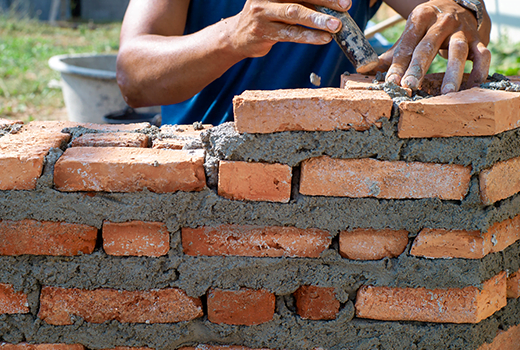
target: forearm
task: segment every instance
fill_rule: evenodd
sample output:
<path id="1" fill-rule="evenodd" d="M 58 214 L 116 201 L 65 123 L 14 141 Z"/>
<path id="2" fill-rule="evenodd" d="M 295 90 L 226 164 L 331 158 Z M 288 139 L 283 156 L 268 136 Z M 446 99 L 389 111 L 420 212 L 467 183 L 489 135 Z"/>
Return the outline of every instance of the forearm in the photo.
<path id="1" fill-rule="evenodd" d="M 232 46 L 229 36 L 229 24 L 233 18 L 221 21 L 194 34 L 183 36 L 165 36 L 146 34 L 138 36 L 126 42 L 122 42 L 117 61 L 117 79 L 124 97 L 130 106 L 138 107 L 152 105 L 165 105 L 181 102 L 193 96 L 243 58 Z"/>
<path id="2" fill-rule="evenodd" d="M 404 18 L 407 18 L 410 14 L 415 8 L 416 7 L 422 3 L 429 1 L 427 0 L 405 0 L 407 1 L 399 0 L 384 0 L 384 2 L 398 13 Z"/>

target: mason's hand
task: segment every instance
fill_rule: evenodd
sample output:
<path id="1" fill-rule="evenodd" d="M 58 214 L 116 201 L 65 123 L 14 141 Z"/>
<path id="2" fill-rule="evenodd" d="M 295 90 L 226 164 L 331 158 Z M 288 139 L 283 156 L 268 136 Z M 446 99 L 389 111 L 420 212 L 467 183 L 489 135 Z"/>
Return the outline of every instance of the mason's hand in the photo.
<path id="1" fill-rule="evenodd" d="M 391 50 L 381 55 L 378 70 L 388 70 L 386 81 L 414 89 L 418 88 L 431 63 L 438 52 L 448 59 L 447 68 L 441 90 L 443 94 L 459 90 L 464 72 L 465 61 L 469 60 L 473 61 L 473 67 L 468 82 L 470 86 L 483 82 L 488 74 L 491 57 L 490 51 L 485 47 L 489 42 L 489 35 L 491 26 L 489 16 L 485 12 L 482 25 L 477 30 L 477 21 L 474 12 L 462 7 L 452 0 L 431 0 L 416 7 L 408 18 L 403 34 Z"/>
<path id="2" fill-rule="evenodd" d="M 260 57 L 266 55 L 276 42 L 290 42 L 310 44 L 325 44 L 331 41 L 331 33 L 337 33 L 341 28 L 341 22 L 334 17 L 317 12 L 312 5 L 321 5 L 339 11 L 347 11 L 351 5 L 350 0 L 266 0 L 248 0 L 239 14 L 225 21 L 229 20 L 234 27 L 233 36 L 230 38 L 236 50 L 241 53 L 243 57 Z"/>

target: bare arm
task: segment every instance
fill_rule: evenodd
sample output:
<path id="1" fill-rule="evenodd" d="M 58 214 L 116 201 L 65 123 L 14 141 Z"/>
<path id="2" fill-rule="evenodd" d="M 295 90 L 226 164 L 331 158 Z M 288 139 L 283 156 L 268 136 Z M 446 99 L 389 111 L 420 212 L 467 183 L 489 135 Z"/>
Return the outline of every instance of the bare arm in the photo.
<path id="1" fill-rule="evenodd" d="M 379 70 L 388 70 L 387 81 L 415 89 L 417 89 L 439 49 L 443 55 L 448 58 L 448 64 L 441 91 L 447 93 L 459 90 L 464 72 L 464 66 L 467 59 L 473 61 L 473 68 L 468 81 L 470 86 L 484 81 L 488 74 L 491 58 L 491 54 L 486 47 L 489 42 L 491 23 L 487 12 L 484 13 L 484 20 L 479 30 L 477 30 L 477 23 L 474 13 L 460 6 L 452 0 L 409 1 L 395 0 L 384 0 L 392 7 L 403 16 L 408 18 L 403 34 L 391 50 L 380 57 L 380 65 Z"/>
<path id="2" fill-rule="evenodd" d="M 326 44 L 332 39 L 330 34 L 339 30 L 341 23 L 333 17 L 322 14 L 310 8 L 307 4 L 323 5 L 343 12 L 350 7 L 350 0 L 308 0 L 304 3 L 299 0 L 248 0 L 240 14 L 220 21 L 191 35 L 183 35 L 190 0 L 131 0 L 123 22 L 117 65 L 117 80 L 125 99 L 129 105 L 136 107 L 154 105 L 165 105 L 181 102 L 193 96 L 239 61 L 247 57 L 258 57 L 266 55 L 275 43 L 285 41 L 314 44 Z"/>

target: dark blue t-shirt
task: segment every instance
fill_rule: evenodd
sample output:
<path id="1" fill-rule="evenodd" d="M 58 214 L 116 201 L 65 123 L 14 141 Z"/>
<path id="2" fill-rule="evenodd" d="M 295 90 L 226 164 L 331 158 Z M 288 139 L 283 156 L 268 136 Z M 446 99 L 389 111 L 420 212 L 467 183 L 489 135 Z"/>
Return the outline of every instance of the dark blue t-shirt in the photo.
<path id="1" fill-rule="evenodd" d="M 232 98 L 246 90 L 268 90 L 294 88 L 312 88 L 310 81 L 310 74 L 314 73 L 321 77 L 321 87 L 338 87 L 340 83 L 340 75 L 346 71 L 354 72 L 355 70 L 336 43 L 332 42 L 326 45 L 312 45 L 288 43 L 276 43 L 267 55 L 263 57 L 242 60 L 192 98 L 180 103 L 162 107 L 162 124 L 190 124 L 196 121 L 216 125 L 233 120 Z M 185 34 L 190 34 L 198 31 L 221 20 L 235 15 L 242 10 L 245 0 L 191 0 L 188 15 Z M 380 3 L 370 9 L 369 0 L 353 0 L 353 4 L 349 12 L 361 28 L 365 28 L 366 24 L 378 8 Z"/>

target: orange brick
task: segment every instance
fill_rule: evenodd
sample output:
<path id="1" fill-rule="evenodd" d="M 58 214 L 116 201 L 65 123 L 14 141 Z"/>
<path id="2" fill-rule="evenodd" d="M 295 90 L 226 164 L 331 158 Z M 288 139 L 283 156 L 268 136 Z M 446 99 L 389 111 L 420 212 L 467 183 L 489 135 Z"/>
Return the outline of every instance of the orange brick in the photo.
<path id="1" fill-rule="evenodd" d="M 425 92 L 430 95 L 437 96 L 441 95 L 441 90 L 444 77 L 446 73 L 434 73 L 430 74 L 426 74 L 424 78 L 419 85 L 419 89 Z M 465 90 L 472 87 L 474 86 L 467 86 L 467 81 L 469 77 L 469 73 L 464 73 L 462 79 L 461 86 L 460 90 Z"/>
<path id="2" fill-rule="evenodd" d="M 515 299 L 520 298 L 520 270 L 511 274 L 507 279 L 507 297 Z"/>
<path id="3" fill-rule="evenodd" d="M 361 75 L 359 78 L 355 76 L 352 80 L 352 75 L 350 76 L 342 76 L 341 87 L 350 90 L 370 90 L 377 89 L 378 86 L 383 84 L 385 82 L 378 82 L 374 83 L 375 77 L 373 76 L 365 76 Z M 412 95 L 412 89 L 400 87 L 405 91 L 410 98 Z"/>
<path id="4" fill-rule="evenodd" d="M 54 177 L 56 188 L 61 191 L 96 191 L 119 192 L 132 192 L 141 191 L 146 188 L 153 192 L 161 193 L 181 191 L 199 191 L 205 188 L 204 155 L 203 150 L 187 151 L 171 151 L 142 148 L 128 148 L 108 147 L 104 148 L 82 147 L 68 148 L 55 165 Z"/>
<path id="5" fill-rule="evenodd" d="M 400 104 L 400 115 L 398 127 L 398 136 L 402 138 L 419 138 L 465 136 L 479 136 L 494 135 L 520 126 L 520 116 L 517 112 L 520 108 L 520 93 L 492 90 L 477 88 L 411 102 L 404 102 Z"/>
<path id="6" fill-rule="evenodd" d="M 435 198 L 457 200 L 463 199 L 468 191 L 471 174 L 471 168 L 458 165 L 450 165 L 414 162 L 410 163 L 399 161 L 394 162 L 371 159 L 334 159 L 327 156 L 323 156 L 303 161 L 300 182 L 300 193 L 307 195 L 350 197 L 358 198 L 363 197 L 370 197 L 394 199 L 417 198 Z"/>
<path id="7" fill-rule="evenodd" d="M 309 257 L 316 258 L 331 245 L 331 237 L 330 232 L 316 229 L 301 229 L 293 227 L 255 226 L 222 225 L 215 227 L 182 228 L 182 242 L 184 253 L 193 256 L 241 256 L 264 257 Z"/>
<path id="8" fill-rule="evenodd" d="M 506 272 L 502 272 L 484 283 L 481 291 L 477 287 L 469 286 L 461 289 L 455 288 L 444 289 L 406 288 L 399 288 L 364 286 L 358 290 L 355 306 L 356 317 L 389 321 L 413 321 L 447 323 L 477 323 L 487 318 L 502 308 L 507 305 L 506 292 Z"/>
<path id="9" fill-rule="evenodd" d="M 369 229 L 356 229 L 351 231 L 344 231 L 340 232 L 339 241 L 339 252 L 342 257 L 354 260 L 379 260 L 385 258 L 393 258 L 398 256 L 403 253 L 408 243 L 408 232 L 404 230 L 395 230 L 385 229 L 381 230 Z"/>
<path id="10" fill-rule="evenodd" d="M 520 239 L 520 215 L 514 218 L 495 224 L 484 233 L 476 231 L 434 229 L 423 229 L 415 239 L 410 252 L 411 255 L 433 258 L 453 258 L 480 259 L 491 253 L 502 251 Z"/>
<path id="11" fill-rule="evenodd" d="M 291 190 L 292 168 L 287 165 L 279 164 L 256 163 L 232 161 L 220 161 L 219 168 L 218 191 L 219 195 L 230 199 L 239 200 L 282 202 L 288 202 L 290 199 Z"/>
<path id="12" fill-rule="evenodd" d="M 202 305 L 200 299 L 188 297 L 184 291 L 175 288 L 143 291 L 126 291 L 110 289 L 85 290 L 77 289 L 69 289 L 53 287 L 44 287 L 41 292 L 39 318 L 52 325 L 68 325 L 73 324 L 71 316 L 79 316 L 91 323 L 102 323 L 107 321 L 116 320 L 123 323 L 169 323 L 187 321 L 203 316 Z"/>
<path id="13" fill-rule="evenodd" d="M 345 129 L 365 130 L 374 125 L 381 125 L 375 122 L 381 118 L 390 118 L 393 104 L 392 99 L 385 93 L 381 91 L 357 91 L 335 88 L 325 88 L 321 89 L 305 89 L 262 91 L 246 91 L 234 99 L 235 128 L 241 133 L 270 133 L 284 131 L 330 131 L 338 129 Z"/>
<path id="14" fill-rule="evenodd" d="M 15 292 L 13 286 L 8 284 L 4 284 L 0 283 L 0 314 L 22 314 L 29 313 L 29 307 L 28 302 L 27 295 L 22 292 Z"/>
<path id="15" fill-rule="evenodd" d="M 6 220 L 0 221 L 0 255 L 41 255 L 64 256 L 72 256 L 84 254 L 89 254 L 93 252 L 96 244 L 97 234 L 97 228 L 81 224 L 72 224 L 68 223 L 30 220 L 27 220 L 13 221 Z"/>
<path id="16" fill-rule="evenodd" d="M 90 133 L 82 135 L 71 142 L 70 147 L 147 147 L 149 140 L 148 136 L 140 133 L 127 133 L 123 132 L 119 133 L 115 132 L 110 132 L 108 133 Z"/>
<path id="17" fill-rule="evenodd" d="M 520 325 L 510 327 L 507 331 L 499 330 L 497 335 L 491 344 L 486 343 L 481 346 L 477 350 L 520 350 L 520 345 L 519 341 L 520 337 Z"/>
<path id="18" fill-rule="evenodd" d="M 334 288 L 311 286 L 301 286 L 294 294 L 296 301 L 297 312 L 303 319 L 320 320 L 331 320 L 336 318 L 339 312 L 340 304 L 336 297 Z"/>
<path id="19" fill-rule="evenodd" d="M 479 177 L 481 198 L 484 204 L 489 205 L 514 195 L 520 191 L 520 157 L 497 163 L 490 168 L 481 172 Z"/>
<path id="20" fill-rule="evenodd" d="M 21 343 L 14 345 L 15 344 L 0 343 L 0 350 L 85 350 L 85 346 L 78 344 L 35 344 Z"/>
<path id="21" fill-rule="evenodd" d="M 121 256 L 147 256 L 158 257 L 167 254 L 169 250 L 169 233 L 164 223 L 156 222 L 130 221 L 132 222 L 118 223 L 104 222 L 102 230 L 103 243 L 103 247 L 106 253 L 110 255 Z"/>
<path id="22" fill-rule="evenodd" d="M 267 322 L 273 319 L 275 308 L 275 295 L 265 290 L 242 289 L 237 291 L 231 290 L 214 289 L 209 292 L 207 297 L 208 311 L 208 320 L 214 323 L 236 325 L 255 325 Z"/>
<path id="23" fill-rule="evenodd" d="M 35 189 L 38 178 L 41 176 L 45 157 L 51 148 L 59 148 L 70 139 L 70 135 L 61 133 L 57 130 L 37 129 L 30 129 L 26 124 L 21 131 L 15 134 L 9 134 L 0 138 L 0 170 L 0 190 L 30 190 Z"/>

